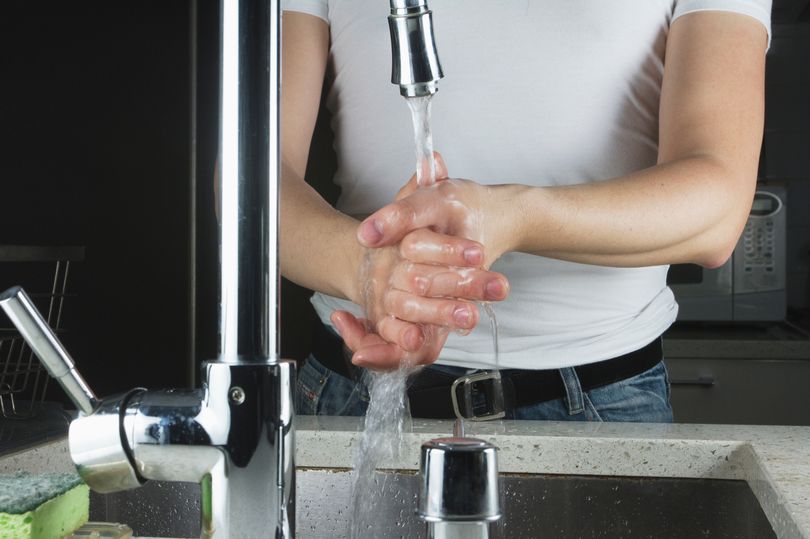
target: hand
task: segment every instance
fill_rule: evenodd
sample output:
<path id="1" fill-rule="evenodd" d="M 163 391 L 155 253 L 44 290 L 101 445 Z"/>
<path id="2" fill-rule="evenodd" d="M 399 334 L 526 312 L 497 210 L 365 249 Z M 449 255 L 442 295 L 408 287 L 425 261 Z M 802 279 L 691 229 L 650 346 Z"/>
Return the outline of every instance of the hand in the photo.
<path id="1" fill-rule="evenodd" d="M 427 188 L 404 190 L 396 201 L 382 208 L 363 221 L 358 230 L 358 241 L 367 248 L 382 248 L 402 242 L 400 250 L 410 261 L 431 263 L 427 258 L 433 253 L 446 248 L 439 238 L 458 237 L 474 240 L 481 244 L 486 255 L 482 267 L 487 268 L 504 253 L 513 250 L 517 243 L 517 217 L 520 212 L 520 197 L 522 186 L 512 185 L 486 186 L 467 180 L 445 179 Z"/>
<path id="2" fill-rule="evenodd" d="M 347 347 L 354 351 L 352 362 L 357 366 L 382 370 L 394 370 L 402 365 L 413 366 L 430 363 L 435 361 L 449 334 L 449 329 L 435 325 L 420 326 L 424 339 L 424 343 L 421 349 L 416 352 L 407 352 L 396 344 L 385 340 L 378 334 L 369 329 L 370 324 L 367 319 L 359 319 L 346 311 L 335 311 L 331 316 L 331 320 L 343 339 Z"/>
<path id="3" fill-rule="evenodd" d="M 348 312 L 332 319 L 349 347 L 356 352 L 353 357 L 354 364 L 380 368 L 394 368 L 401 363 L 413 365 L 435 362 L 450 330 L 468 332 L 478 323 L 478 309 L 472 301 L 497 301 L 505 298 L 508 292 L 508 282 L 504 276 L 480 269 L 485 254 L 477 242 L 443 235 L 426 230 L 418 230 L 409 234 L 399 245 L 367 250 L 361 274 L 363 304 L 367 318 L 364 323 L 354 320 Z"/>
<path id="4" fill-rule="evenodd" d="M 359 293 L 368 319 L 360 321 L 344 310 L 334 313 L 332 320 L 349 348 L 355 351 L 353 362 L 358 365 L 380 368 L 395 368 L 401 363 L 415 365 L 434 362 L 451 329 L 467 332 L 477 325 L 479 314 L 473 301 L 495 301 L 504 299 L 508 293 L 508 282 L 504 276 L 480 269 L 485 259 L 482 247 L 476 242 L 435 232 L 425 229 L 408 233 L 400 244 L 366 250 L 365 262 L 361 265 Z M 416 191 L 416 180 L 413 176 L 396 198 L 406 198 Z M 447 170 L 440 156 L 436 154 L 437 176 L 440 180 L 447 177 Z"/>

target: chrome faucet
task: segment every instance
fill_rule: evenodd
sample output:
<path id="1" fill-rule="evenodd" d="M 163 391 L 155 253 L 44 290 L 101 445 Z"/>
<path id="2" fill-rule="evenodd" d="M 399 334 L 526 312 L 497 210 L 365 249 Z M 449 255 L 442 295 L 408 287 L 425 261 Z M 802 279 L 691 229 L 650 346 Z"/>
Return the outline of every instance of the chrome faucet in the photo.
<path id="1" fill-rule="evenodd" d="M 438 89 L 437 83 L 444 76 L 436 48 L 433 29 L 432 13 L 427 4 L 427 0 L 390 0 L 390 14 L 388 18 L 392 50 L 392 83 L 399 85 L 401 95 L 405 97 L 420 97 L 434 94 Z"/>
<path id="2" fill-rule="evenodd" d="M 81 476 L 92 489 L 104 493 L 138 487 L 148 480 L 200 482 L 202 495 L 201 538 L 294 537 L 294 435 L 293 416 L 294 362 L 279 360 L 278 319 L 278 235 L 280 12 L 278 0 L 221 0 L 220 164 L 221 168 L 219 357 L 203 365 L 204 384 L 196 390 L 147 390 L 140 388 L 99 401 L 74 367 L 73 361 L 22 289 L 16 286 L 0 294 L 0 304 L 26 341 L 78 407 L 81 415 L 70 424 L 69 452 Z"/>

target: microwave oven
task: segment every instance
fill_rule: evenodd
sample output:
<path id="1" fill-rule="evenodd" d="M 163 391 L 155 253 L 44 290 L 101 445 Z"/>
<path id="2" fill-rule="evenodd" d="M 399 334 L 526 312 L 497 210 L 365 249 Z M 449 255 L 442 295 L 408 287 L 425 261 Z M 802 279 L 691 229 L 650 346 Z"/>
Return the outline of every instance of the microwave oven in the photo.
<path id="1" fill-rule="evenodd" d="M 692 264 L 671 265 L 667 278 L 667 283 L 673 291 L 679 306 L 678 321 L 773 321 L 784 320 L 786 313 L 786 237 L 787 231 L 786 208 L 786 191 L 783 187 L 759 185 L 755 194 L 748 220 L 733 254 L 725 264 L 718 268 L 708 269 Z"/>

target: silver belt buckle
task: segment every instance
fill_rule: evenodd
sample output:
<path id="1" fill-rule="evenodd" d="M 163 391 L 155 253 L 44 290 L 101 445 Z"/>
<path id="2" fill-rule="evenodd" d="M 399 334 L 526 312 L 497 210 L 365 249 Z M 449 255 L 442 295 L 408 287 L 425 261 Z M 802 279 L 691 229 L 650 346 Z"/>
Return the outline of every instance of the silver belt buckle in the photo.
<path id="1" fill-rule="evenodd" d="M 454 412 L 457 418 L 475 421 L 484 421 L 505 418 L 505 406 L 501 375 L 499 370 L 485 371 L 459 377 L 453 383 L 450 390 Z M 463 394 L 461 404 L 459 400 L 459 391 Z M 479 402 L 483 402 L 483 411 L 478 408 L 482 408 Z M 474 401 L 474 395 L 479 398 Z"/>

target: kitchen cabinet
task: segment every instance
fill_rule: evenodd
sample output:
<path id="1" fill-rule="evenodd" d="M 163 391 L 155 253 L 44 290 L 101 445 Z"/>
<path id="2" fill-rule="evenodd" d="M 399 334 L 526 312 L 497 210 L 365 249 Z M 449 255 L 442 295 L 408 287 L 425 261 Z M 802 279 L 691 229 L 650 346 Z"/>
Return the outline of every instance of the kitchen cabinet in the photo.
<path id="1" fill-rule="evenodd" d="M 677 422 L 696 423 L 779 425 L 810 425 L 810 359 L 714 358 L 667 358 L 666 362 L 672 386 L 671 400 Z"/>

